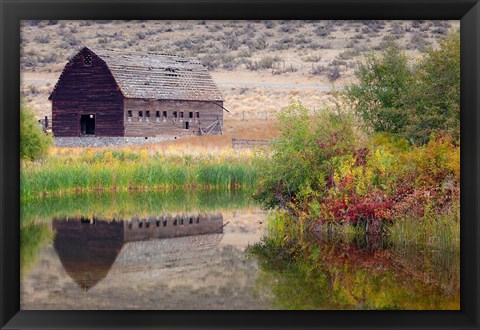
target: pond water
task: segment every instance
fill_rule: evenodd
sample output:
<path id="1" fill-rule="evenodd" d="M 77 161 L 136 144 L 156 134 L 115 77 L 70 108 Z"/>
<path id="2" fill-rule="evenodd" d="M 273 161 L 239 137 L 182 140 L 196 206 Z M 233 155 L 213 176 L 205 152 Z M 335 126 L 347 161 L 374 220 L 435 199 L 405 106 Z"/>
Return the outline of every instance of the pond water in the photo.
<path id="1" fill-rule="evenodd" d="M 459 260 L 457 255 L 439 258 L 434 255 L 367 246 L 358 243 L 344 244 L 319 243 L 315 263 L 304 262 L 286 263 L 277 255 L 266 257 L 254 257 L 245 253 L 247 248 L 260 241 L 266 233 L 267 214 L 252 202 L 246 192 L 210 191 L 206 192 L 144 192 L 83 194 L 41 199 L 21 203 L 21 309 L 51 310 L 60 309 L 128 309 L 151 310 L 190 309 L 346 309 L 394 308 L 405 309 L 459 309 Z"/>
<path id="2" fill-rule="evenodd" d="M 265 302 L 254 294 L 257 272 L 257 262 L 244 256 L 245 248 L 259 240 L 264 231 L 266 214 L 253 204 L 244 192 L 214 192 L 188 193 L 175 192 L 91 194 L 41 200 L 22 204 L 21 256 L 21 309 L 151 309 L 155 310 L 176 309 L 256 309 L 265 308 Z"/>

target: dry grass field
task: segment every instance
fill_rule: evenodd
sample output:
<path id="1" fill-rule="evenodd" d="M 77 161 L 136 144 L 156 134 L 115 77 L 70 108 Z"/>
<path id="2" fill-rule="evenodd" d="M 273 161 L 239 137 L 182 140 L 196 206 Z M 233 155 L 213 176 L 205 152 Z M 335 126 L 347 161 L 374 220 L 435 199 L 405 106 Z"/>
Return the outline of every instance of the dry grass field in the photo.
<path id="1" fill-rule="evenodd" d="M 231 137 L 266 139 L 278 136 L 275 127 L 276 113 L 288 105 L 292 99 L 298 100 L 312 111 L 320 111 L 331 104 L 330 98 L 333 89 L 340 89 L 353 81 L 356 64 L 367 52 L 382 50 L 390 38 L 403 45 L 411 58 L 417 57 L 430 46 L 435 47 L 438 39 L 451 29 L 459 27 L 459 21 L 23 21 L 21 29 L 21 91 L 26 101 L 33 109 L 38 118 L 51 117 L 51 106 L 48 97 L 66 62 L 84 46 L 94 49 L 106 48 L 145 52 L 170 53 L 197 57 L 210 71 L 225 98 L 225 106 L 230 112 L 225 112 L 224 123 L 225 136 L 216 137 L 188 137 L 169 142 L 162 143 L 161 149 L 198 146 L 212 148 L 227 148 L 231 146 Z"/>

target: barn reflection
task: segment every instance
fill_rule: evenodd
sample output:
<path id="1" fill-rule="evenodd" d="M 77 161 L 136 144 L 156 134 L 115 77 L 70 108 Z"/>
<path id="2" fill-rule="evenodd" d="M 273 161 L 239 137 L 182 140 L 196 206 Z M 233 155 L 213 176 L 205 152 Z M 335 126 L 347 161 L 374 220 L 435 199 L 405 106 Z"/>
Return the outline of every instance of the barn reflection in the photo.
<path id="1" fill-rule="evenodd" d="M 166 215 L 144 218 L 134 218 L 127 220 L 111 220 L 95 218 L 75 217 L 57 218 L 53 219 L 52 226 L 55 232 L 54 247 L 65 270 L 72 279 L 83 289 L 87 291 L 105 278 L 125 243 L 155 239 L 165 239 L 179 237 L 223 233 L 223 214 L 179 214 L 177 215 Z"/>

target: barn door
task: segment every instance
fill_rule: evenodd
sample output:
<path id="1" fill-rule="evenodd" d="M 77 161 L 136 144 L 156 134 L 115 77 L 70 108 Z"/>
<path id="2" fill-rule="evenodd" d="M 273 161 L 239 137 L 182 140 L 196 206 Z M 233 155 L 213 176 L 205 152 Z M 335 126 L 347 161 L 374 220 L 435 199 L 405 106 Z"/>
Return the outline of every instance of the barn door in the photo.
<path id="1" fill-rule="evenodd" d="M 80 118 L 80 129 L 81 135 L 95 135 L 95 115 L 91 114 L 89 115 L 81 115 Z"/>

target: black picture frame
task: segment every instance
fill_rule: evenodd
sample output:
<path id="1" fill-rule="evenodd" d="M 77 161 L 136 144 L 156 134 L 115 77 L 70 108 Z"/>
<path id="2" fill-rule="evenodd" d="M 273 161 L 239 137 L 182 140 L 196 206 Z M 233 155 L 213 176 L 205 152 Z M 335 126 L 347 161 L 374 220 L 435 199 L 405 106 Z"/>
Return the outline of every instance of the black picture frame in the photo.
<path id="1" fill-rule="evenodd" d="M 2 329 L 91 329 L 95 328 L 124 329 L 246 328 L 253 329 L 353 328 L 410 329 L 479 329 L 479 229 L 478 222 L 480 175 L 479 144 L 480 132 L 479 112 L 480 98 L 480 5 L 477 0 L 394 0 L 390 1 L 368 0 L 347 0 L 307 1 L 279 0 L 271 1 L 227 0 L 223 1 L 205 0 L 158 1 L 153 0 L 127 1 L 28 0 L 24 1 L 0 0 L 1 24 L 1 54 L 0 169 L 0 211 L 0 269 L 0 323 Z M 320 311 L 316 312 L 296 311 L 87 311 L 20 311 L 19 222 L 19 123 L 20 78 L 19 21 L 25 19 L 140 19 L 457 19 L 461 20 L 461 257 L 461 311 Z"/>

